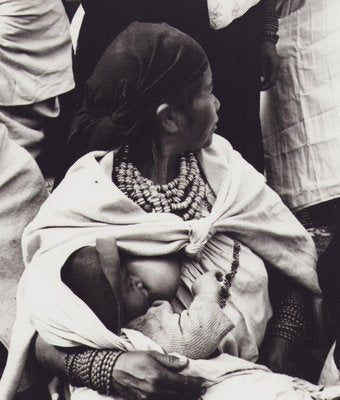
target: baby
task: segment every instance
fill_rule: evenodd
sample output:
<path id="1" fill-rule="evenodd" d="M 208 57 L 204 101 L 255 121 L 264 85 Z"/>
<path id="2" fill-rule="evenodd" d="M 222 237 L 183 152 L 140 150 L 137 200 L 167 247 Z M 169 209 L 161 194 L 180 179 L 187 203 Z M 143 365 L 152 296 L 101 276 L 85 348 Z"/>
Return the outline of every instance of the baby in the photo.
<path id="1" fill-rule="evenodd" d="M 334 400 L 339 398 L 340 389 L 337 387 L 323 388 L 289 376 L 273 373 L 264 367 L 224 354 L 210 360 L 203 360 L 213 354 L 223 337 L 232 329 L 233 325 L 219 306 L 221 286 L 221 278 L 218 273 L 210 271 L 197 278 L 192 287 L 194 298 L 190 308 L 177 315 L 167 300 L 155 300 L 156 298 L 171 299 L 176 293 L 179 282 L 180 266 L 179 259 L 171 255 L 167 257 L 139 258 L 123 255 L 120 262 L 116 245 L 112 240 L 97 239 L 96 247 L 86 247 L 75 252 L 65 263 L 62 273 L 62 279 L 97 315 L 108 328 L 119 334 L 121 325 L 138 330 L 160 345 L 166 353 L 177 353 L 195 360 L 198 364 L 193 365 L 195 375 L 206 379 L 207 399 L 224 399 L 227 392 L 237 399 L 252 398 L 253 393 L 260 393 L 264 400 L 278 399 L 283 400 Z M 93 398 L 103 398 L 93 391 Z M 80 397 L 83 392 L 79 388 L 79 399 L 88 397 Z"/>
<path id="2" fill-rule="evenodd" d="M 224 336 L 234 327 L 219 305 L 222 275 L 215 271 L 210 271 L 197 278 L 192 287 L 192 291 L 195 297 L 189 308 L 180 314 L 175 313 L 169 301 L 173 299 L 179 286 L 181 268 L 179 256 L 173 254 L 161 257 L 134 257 L 123 254 L 119 258 L 116 246 L 112 239 L 97 239 L 96 247 L 85 247 L 72 254 L 64 265 L 62 272 L 62 279 L 95 313 L 110 330 L 119 333 L 119 328 L 123 326 L 140 331 L 161 346 L 165 352 L 176 352 L 193 359 L 200 359 L 209 357 L 216 349 Z"/>

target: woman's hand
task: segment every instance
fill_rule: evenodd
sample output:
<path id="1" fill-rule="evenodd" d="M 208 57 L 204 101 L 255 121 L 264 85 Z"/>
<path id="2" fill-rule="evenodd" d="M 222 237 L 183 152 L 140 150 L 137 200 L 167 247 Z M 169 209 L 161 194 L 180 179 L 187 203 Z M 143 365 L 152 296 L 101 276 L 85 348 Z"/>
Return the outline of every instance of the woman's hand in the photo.
<path id="1" fill-rule="evenodd" d="M 267 41 L 263 41 L 261 48 L 261 75 L 260 90 L 265 91 L 273 87 L 276 83 L 280 61 L 276 50 L 276 46 L 274 43 Z"/>
<path id="2" fill-rule="evenodd" d="M 155 351 L 132 351 L 123 353 L 118 359 L 115 365 L 113 373 L 113 385 L 115 390 L 125 399 L 130 400 L 151 399 L 174 400 L 180 399 L 187 400 L 195 400 L 199 398 L 202 392 L 202 386 L 203 381 L 201 378 L 187 377 L 177 373 L 184 369 L 188 364 L 188 359 L 184 358 L 182 359 L 175 356 L 162 354 Z"/>
<path id="3" fill-rule="evenodd" d="M 285 339 L 280 337 L 273 336 L 264 342 L 261 349 L 261 356 L 258 362 L 268 367 L 272 371 L 278 373 L 294 376 L 297 371 L 297 349 L 296 345 Z"/>
<path id="4" fill-rule="evenodd" d="M 213 301 L 219 302 L 223 278 L 223 274 L 218 271 L 210 271 L 203 274 L 196 279 L 192 287 L 192 291 L 195 296 L 201 294 L 209 298 Z"/>

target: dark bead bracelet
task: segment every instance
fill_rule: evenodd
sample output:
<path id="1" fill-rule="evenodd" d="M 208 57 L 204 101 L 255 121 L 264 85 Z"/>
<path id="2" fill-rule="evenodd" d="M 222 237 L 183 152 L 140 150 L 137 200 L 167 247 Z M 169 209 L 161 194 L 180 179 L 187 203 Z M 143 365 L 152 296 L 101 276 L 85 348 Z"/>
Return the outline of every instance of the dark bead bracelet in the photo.
<path id="1" fill-rule="evenodd" d="M 262 35 L 262 41 L 267 41 L 272 43 L 276 45 L 279 39 L 279 35 L 271 32 L 263 32 Z"/>
<path id="2" fill-rule="evenodd" d="M 306 343 L 309 339 L 308 328 L 309 324 L 308 319 L 308 310 L 305 301 L 301 295 L 292 292 L 287 298 L 281 301 L 279 310 L 271 322 L 271 331 L 272 335 L 283 338 L 298 345 Z"/>
<path id="3" fill-rule="evenodd" d="M 113 393 L 113 388 L 112 375 L 115 364 L 118 358 L 123 352 L 114 350 L 84 350 L 86 351 L 67 354 L 65 358 L 65 371 L 70 383 L 74 386 L 79 387 L 87 387 L 100 393 L 108 395 Z"/>

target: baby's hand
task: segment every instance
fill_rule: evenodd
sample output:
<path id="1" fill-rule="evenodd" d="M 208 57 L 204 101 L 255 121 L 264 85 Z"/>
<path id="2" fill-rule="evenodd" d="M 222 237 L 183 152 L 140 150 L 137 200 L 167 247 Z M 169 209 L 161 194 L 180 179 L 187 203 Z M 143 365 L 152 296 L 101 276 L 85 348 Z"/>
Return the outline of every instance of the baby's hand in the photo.
<path id="1" fill-rule="evenodd" d="M 223 276 L 221 272 L 217 271 L 210 271 L 205 273 L 195 280 L 192 287 L 192 291 L 195 296 L 201 294 L 203 294 L 210 299 L 215 302 L 219 302 L 221 289 L 223 280 Z"/>

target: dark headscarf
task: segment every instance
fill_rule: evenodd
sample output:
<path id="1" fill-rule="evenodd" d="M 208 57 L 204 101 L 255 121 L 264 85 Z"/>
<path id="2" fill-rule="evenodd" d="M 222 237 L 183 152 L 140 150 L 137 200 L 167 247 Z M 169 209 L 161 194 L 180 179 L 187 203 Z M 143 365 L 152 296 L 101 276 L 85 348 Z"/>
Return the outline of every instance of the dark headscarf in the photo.
<path id="1" fill-rule="evenodd" d="M 73 161 L 90 150 L 112 149 L 121 144 L 124 137 L 134 131 L 141 121 L 169 97 L 181 92 L 192 82 L 199 78 L 208 66 L 208 61 L 205 53 L 199 44 L 189 36 L 174 28 L 164 23 L 158 24 L 134 22 L 113 41 L 101 58 L 93 74 L 86 84 L 83 105 L 79 112 L 75 115 L 69 141 L 69 153 Z"/>

